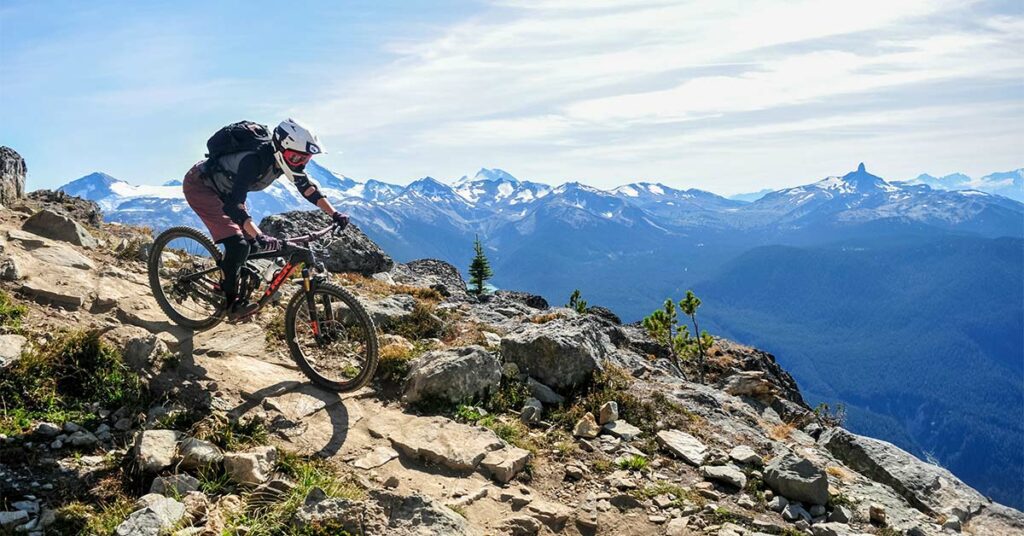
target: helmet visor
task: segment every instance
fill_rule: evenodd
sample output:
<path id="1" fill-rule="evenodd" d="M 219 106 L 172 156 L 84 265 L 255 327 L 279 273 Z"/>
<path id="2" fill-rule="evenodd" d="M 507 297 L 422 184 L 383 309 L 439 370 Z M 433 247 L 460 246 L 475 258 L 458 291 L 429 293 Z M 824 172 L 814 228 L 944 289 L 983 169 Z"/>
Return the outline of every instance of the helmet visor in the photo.
<path id="1" fill-rule="evenodd" d="M 285 149 L 282 153 L 284 160 L 292 167 L 300 167 L 305 165 L 312 158 L 311 154 L 290 149 Z"/>

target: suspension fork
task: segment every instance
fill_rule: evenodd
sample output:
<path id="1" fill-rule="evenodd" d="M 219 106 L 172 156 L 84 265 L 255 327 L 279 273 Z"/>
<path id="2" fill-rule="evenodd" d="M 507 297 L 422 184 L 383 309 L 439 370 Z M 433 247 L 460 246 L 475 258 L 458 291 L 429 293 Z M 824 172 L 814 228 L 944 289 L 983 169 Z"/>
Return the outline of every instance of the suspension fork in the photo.
<path id="1" fill-rule="evenodd" d="M 314 285 L 313 281 L 310 275 L 310 271 L 308 267 L 304 265 L 301 272 L 304 292 L 305 292 L 306 304 L 310 322 L 310 326 L 317 342 L 320 343 L 322 339 L 319 320 L 316 309 L 315 297 L 313 293 Z"/>

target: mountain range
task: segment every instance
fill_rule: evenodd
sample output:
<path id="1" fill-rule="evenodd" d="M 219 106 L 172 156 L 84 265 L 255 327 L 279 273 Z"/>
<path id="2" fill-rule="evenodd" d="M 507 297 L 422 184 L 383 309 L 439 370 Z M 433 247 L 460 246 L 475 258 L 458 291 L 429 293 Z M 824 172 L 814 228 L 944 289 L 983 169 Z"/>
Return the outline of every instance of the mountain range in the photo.
<path id="1" fill-rule="evenodd" d="M 307 170 L 336 205 L 397 260 L 433 257 L 468 267 L 474 238 L 481 237 L 495 270 L 495 286 L 530 290 L 560 304 L 577 287 L 591 303 L 611 306 L 628 321 L 637 320 L 693 287 L 704 300 L 705 327 L 716 333 L 772 351 L 794 375 L 812 402 L 845 403 L 852 430 L 891 441 L 922 457 L 933 459 L 1000 502 L 1024 508 L 1024 425 L 1019 418 L 1024 412 L 1024 213 L 1020 169 L 974 180 L 961 175 L 890 182 L 868 172 L 863 163 L 851 172 L 799 186 L 766 192 L 749 201 L 643 181 L 604 191 L 576 181 L 555 186 L 518 179 L 499 169 L 486 169 L 450 182 L 425 177 L 402 187 L 374 180 L 358 181 L 311 163 Z M 108 220 L 147 225 L 157 230 L 179 224 L 199 225 L 174 180 L 159 186 L 136 186 L 96 172 L 66 184 L 62 191 L 99 202 Z M 250 211 L 258 217 L 311 206 L 284 180 L 249 196 Z"/>

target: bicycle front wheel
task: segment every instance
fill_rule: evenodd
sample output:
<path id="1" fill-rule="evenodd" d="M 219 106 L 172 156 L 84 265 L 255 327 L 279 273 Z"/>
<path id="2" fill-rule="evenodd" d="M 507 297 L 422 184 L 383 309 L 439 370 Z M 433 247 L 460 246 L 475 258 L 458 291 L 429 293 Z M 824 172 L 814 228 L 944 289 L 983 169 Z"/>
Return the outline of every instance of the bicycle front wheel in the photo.
<path id="1" fill-rule="evenodd" d="M 310 292 L 300 291 L 293 296 L 287 307 L 285 318 L 285 334 L 290 353 L 302 371 L 318 386 L 337 392 L 357 391 L 371 381 L 378 362 L 378 345 L 375 326 L 364 308 L 352 294 L 337 285 L 321 282 Z"/>

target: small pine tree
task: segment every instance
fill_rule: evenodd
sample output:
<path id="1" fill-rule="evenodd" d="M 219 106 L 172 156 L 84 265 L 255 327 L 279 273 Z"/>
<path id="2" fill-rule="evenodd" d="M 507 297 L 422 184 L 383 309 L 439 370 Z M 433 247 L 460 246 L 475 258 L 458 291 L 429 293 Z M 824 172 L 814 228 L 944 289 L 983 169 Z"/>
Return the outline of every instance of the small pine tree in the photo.
<path id="1" fill-rule="evenodd" d="M 691 291 L 687 291 L 686 297 L 678 303 L 678 310 L 690 318 L 695 332 L 700 336 L 692 337 L 686 325 L 679 324 L 677 306 L 670 298 L 665 301 L 663 309 L 655 311 L 641 322 L 651 337 L 668 349 L 670 359 L 677 370 L 686 377 L 681 367 L 681 361 L 697 360 L 700 382 L 704 381 L 706 362 L 706 350 L 713 345 L 713 338 L 706 332 L 699 331 L 696 313 L 702 301 Z"/>
<path id="2" fill-rule="evenodd" d="M 700 334 L 694 340 L 696 348 L 696 356 L 698 360 L 699 381 L 704 381 L 706 362 L 706 349 L 710 347 L 713 343 L 713 339 L 706 331 L 702 332 L 699 330 L 696 313 L 702 303 L 692 290 L 688 290 L 684 299 L 679 302 L 680 310 L 690 318 L 694 329 L 694 333 Z M 691 346 L 690 350 L 692 353 L 693 349 Z"/>
<path id="3" fill-rule="evenodd" d="M 680 363 L 680 358 L 688 355 L 687 350 L 690 338 L 686 325 L 679 325 L 675 303 L 670 299 L 666 299 L 663 309 L 654 311 L 651 315 L 643 319 L 642 325 L 653 339 L 668 349 L 670 360 L 680 374 L 686 377 Z"/>
<path id="4" fill-rule="evenodd" d="M 588 307 L 588 302 L 582 299 L 581 293 L 579 289 L 575 289 L 571 295 L 568 303 L 566 307 L 574 310 L 580 314 L 586 314 Z"/>
<path id="5" fill-rule="evenodd" d="M 470 282 L 472 286 L 470 291 L 478 297 L 484 294 L 485 290 L 484 283 L 494 275 L 484 251 L 482 243 L 477 235 L 474 244 L 475 255 L 469 268 Z"/>

